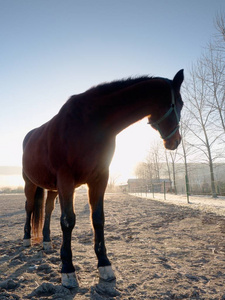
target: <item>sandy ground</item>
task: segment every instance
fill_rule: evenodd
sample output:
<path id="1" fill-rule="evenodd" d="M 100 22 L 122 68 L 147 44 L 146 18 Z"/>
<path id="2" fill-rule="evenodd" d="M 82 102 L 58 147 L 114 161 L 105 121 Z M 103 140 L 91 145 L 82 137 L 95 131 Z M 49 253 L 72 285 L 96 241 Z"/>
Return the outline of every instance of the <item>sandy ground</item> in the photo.
<path id="1" fill-rule="evenodd" d="M 54 250 L 48 251 L 43 251 L 41 245 L 34 245 L 30 248 L 23 248 L 22 243 L 23 229 L 25 216 L 24 209 L 24 195 L 0 195 L 0 299 L 90 299 L 94 300 L 111 299 L 138 299 L 225 299 L 225 212 L 224 199 L 212 200 L 198 199 L 200 205 L 190 198 L 191 204 L 187 205 L 185 198 L 183 202 L 179 199 L 154 200 L 123 194 L 106 194 L 105 203 L 106 226 L 105 227 L 107 251 L 117 277 L 116 281 L 109 284 L 98 282 L 96 266 L 97 262 L 93 249 L 93 237 L 86 194 L 77 194 L 76 203 L 77 224 L 73 234 L 72 246 L 73 256 L 80 288 L 69 290 L 60 285 L 60 260 L 59 253 L 61 241 L 61 231 L 59 221 L 60 213 L 59 204 L 56 204 L 52 220 L 52 234 Z M 211 200 L 211 205 L 207 204 Z"/>

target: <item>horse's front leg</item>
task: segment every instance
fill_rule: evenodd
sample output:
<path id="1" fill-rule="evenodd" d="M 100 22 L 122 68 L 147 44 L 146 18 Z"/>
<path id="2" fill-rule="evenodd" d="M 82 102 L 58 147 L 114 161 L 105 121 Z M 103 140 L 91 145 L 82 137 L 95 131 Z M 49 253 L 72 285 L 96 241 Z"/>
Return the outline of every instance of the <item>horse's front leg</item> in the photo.
<path id="1" fill-rule="evenodd" d="M 66 184 L 65 189 L 59 190 L 59 196 L 61 208 L 61 226 L 63 234 L 63 240 L 61 248 L 61 253 L 62 267 L 61 271 L 62 275 L 62 285 L 68 288 L 73 288 L 78 286 L 78 284 L 75 273 L 75 269 L 72 262 L 71 238 L 72 232 L 75 225 L 75 217 L 73 199 L 73 188 L 71 189 Z"/>
<path id="2" fill-rule="evenodd" d="M 108 179 L 108 175 L 99 180 L 96 182 L 89 184 L 89 200 L 91 207 L 91 215 L 94 231 L 94 243 L 95 243 L 94 247 L 98 262 L 99 278 L 107 281 L 111 281 L 115 279 L 115 276 L 111 266 L 111 264 L 107 256 L 104 237 L 104 208 L 103 206 L 104 194 Z"/>

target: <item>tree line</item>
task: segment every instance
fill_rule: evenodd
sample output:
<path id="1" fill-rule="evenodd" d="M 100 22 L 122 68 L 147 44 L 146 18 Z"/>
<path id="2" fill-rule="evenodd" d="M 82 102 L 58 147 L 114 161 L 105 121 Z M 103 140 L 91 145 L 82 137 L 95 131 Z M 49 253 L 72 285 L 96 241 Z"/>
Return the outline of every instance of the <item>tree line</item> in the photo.
<path id="1" fill-rule="evenodd" d="M 176 194 L 176 168 L 182 161 L 185 175 L 187 188 L 189 187 L 191 173 L 190 166 L 194 163 L 198 163 L 207 164 L 208 170 L 210 189 L 212 196 L 216 199 L 218 192 L 215 175 L 215 167 L 224 163 L 225 155 L 225 14 L 219 13 L 215 19 L 215 24 L 216 34 L 205 48 L 201 56 L 192 66 L 188 74 L 185 72 L 185 81 L 181 91 L 184 102 L 184 106 L 181 119 L 180 130 L 182 137 L 181 146 L 174 152 L 163 150 L 161 144 L 157 143 L 152 145 L 145 163 L 139 164 L 135 172 L 137 177 L 143 176 L 149 180 L 160 179 L 160 176 L 165 175 L 165 164 L 166 166 L 167 178 L 169 178 L 173 184 L 173 189 Z M 162 162 L 164 166 L 162 169 Z"/>

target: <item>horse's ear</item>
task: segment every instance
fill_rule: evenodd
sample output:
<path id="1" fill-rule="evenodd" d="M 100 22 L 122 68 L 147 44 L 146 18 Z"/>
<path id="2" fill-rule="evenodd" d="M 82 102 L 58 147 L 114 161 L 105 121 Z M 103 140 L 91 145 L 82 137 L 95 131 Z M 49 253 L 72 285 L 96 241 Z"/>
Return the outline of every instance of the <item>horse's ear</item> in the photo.
<path id="1" fill-rule="evenodd" d="M 184 72 L 183 71 L 185 70 L 181 69 L 182 70 L 178 71 L 176 75 L 174 76 L 173 83 L 174 88 L 179 90 L 184 79 L 184 74 L 183 74 Z"/>

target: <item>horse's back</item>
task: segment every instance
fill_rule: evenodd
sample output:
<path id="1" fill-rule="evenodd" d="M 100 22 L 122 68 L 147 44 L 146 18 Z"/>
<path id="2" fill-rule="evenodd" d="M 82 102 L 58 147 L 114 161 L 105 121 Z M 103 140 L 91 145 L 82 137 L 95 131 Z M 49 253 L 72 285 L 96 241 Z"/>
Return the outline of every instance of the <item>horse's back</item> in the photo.
<path id="1" fill-rule="evenodd" d="M 115 135 L 108 135 L 108 130 L 93 120 L 93 114 L 90 115 L 90 110 L 93 109 L 93 96 L 84 94 L 72 96 L 64 105 L 60 110 L 58 114 L 53 117 L 50 121 L 37 128 L 30 131 L 26 136 L 23 143 L 23 168 L 25 173 L 30 179 L 39 183 L 42 187 L 55 189 L 55 186 L 59 179 L 59 175 L 61 171 L 74 179 L 75 184 L 88 183 L 93 176 L 103 170 L 107 170 L 114 152 L 115 144 Z"/>

